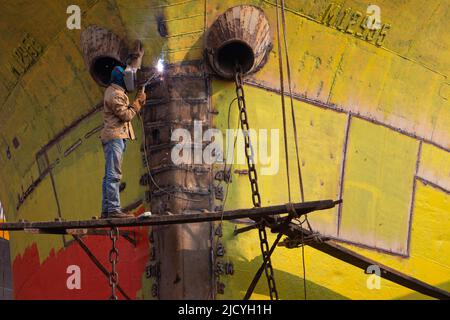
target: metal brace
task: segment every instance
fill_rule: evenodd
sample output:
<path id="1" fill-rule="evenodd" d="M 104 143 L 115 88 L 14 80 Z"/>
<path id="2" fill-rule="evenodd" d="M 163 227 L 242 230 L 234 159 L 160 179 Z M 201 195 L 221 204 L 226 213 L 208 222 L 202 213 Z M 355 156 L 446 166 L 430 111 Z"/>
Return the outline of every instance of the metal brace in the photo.
<path id="1" fill-rule="evenodd" d="M 215 194 L 215 198 L 218 200 L 223 201 L 224 199 L 224 190 L 223 186 L 218 186 L 214 188 Z"/>
<path id="2" fill-rule="evenodd" d="M 225 253 L 225 249 L 222 243 L 220 241 L 217 245 L 216 252 L 216 256 L 221 257 L 223 257 Z"/>
<path id="3" fill-rule="evenodd" d="M 159 263 L 153 263 L 155 264 L 148 265 L 146 268 L 146 278 L 159 278 L 160 276 L 160 268 Z"/>
<path id="4" fill-rule="evenodd" d="M 231 173 L 228 171 L 220 170 L 222 171 L 217 171 L 215 175 L 215 180 L 219 181 L 223 181 L 228 184 L 229 183 L 231 183 Z"/>
<path id="5" fill-rule="evenodd" d="M 217 285 L 217 293 L 220 294 L 224 294 L 225 292 L 224 293 L 225 288 L 225 284 L 221 282 L 218 282 Z"/>

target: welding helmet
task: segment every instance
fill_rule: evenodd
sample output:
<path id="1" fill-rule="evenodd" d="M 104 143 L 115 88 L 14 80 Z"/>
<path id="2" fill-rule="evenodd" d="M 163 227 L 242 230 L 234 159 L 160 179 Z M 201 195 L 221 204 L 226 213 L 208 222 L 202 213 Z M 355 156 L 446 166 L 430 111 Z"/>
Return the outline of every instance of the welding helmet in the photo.
<path id="1" fill-rule="evenodd" d="M 124 71 L 124 80 L 127 90 L 127 91 L 132 92 L 136 90 L 137 76 L 137 68 L 134 68 L 128 65 Z"/>

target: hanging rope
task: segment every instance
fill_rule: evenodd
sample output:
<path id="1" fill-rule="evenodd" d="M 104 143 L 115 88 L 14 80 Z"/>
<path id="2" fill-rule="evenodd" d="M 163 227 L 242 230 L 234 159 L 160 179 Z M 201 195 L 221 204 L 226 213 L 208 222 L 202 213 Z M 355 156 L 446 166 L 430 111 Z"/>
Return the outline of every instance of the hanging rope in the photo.
<path id="1" fill-rule="evenodd" d="M 288 192 L 288 198 L 291 203 L 291 187 L 290 180 L 289 159 L 289 155 L 287 137 L 286 113 L 284 94 L 284 82 L 283 65 L 282 56 L 281 51 L 282 53 L 282 48 L 280 36 L 280 32 L 279 9 L 279 2 L 280 1 L 276 0 L 276 11 L 277 31 L 278 49 L 279 67 L 280 81 L 281 99 L 282 111 L 283 123 L 284 137 L 285 157 L 287 178 Z"/>
<path id="2" fill-rule="evenodd" d="M 286 63 L 287 71 L 289 95 L 290 99 L 291 113 L 295 145 L 296 153 L 296 158 L 298 175 L 300 192 L 301 202 L 305 201 L 303 181 L 301 169 L 298 136 L 293 98 L 290 62 L 287 39 L 287 32 L 285 14 L 285 0 L 281 0 L 281 16 L 283 32 L 283 38 L 284 42 Z M 283 123 L 285 126 L 284 86 L 281 41 L 279 22 L 279 0 L 276 1 L 277 21 L 277 29 L 280 72 L 280 79 L 283 115 Z M 307 299 L 306 276 L 306 270 L 305 255 L 303 241 L 303 232 L 302 235 L 302 244 L 301 248 L 304 291 L 304 298 Z M 306 214 L 304 220 L 301 225 L 306 221 L 311 230 L 307 215 Z M 287 143 L 286 138 L 286 128 L 285 131 L 285 147 Z M 288 185 L 289 183 L 289 169 L 287 170 L 288 176 Z M 291 202 L 291 198 L 289 196 L 289 202 Z M 286 153 L 286 158 L 288 157 L 288 153 Z"/>
<path id="3" fill-rule="evenodd" d="M 305 201 L 302 175 L 300 161 L 299 149 L 297 128 L 296 121 L 294 106 L 293 97 L 291 76 L 291 72 L 289 54 L 288 50 L 286 25 L 285 16 L 285 0 L 281 0 L 282 7 L 281 12 L 282 18 L 283 36 L 284 40 L 285 54 L 287 70 L 288 84 L 289 93 L 291 110 L 292 119 L 295 145 L 296 149 L 296 155 L 298 174 L 300 190 L 301 201 L 303 202 Z"/>

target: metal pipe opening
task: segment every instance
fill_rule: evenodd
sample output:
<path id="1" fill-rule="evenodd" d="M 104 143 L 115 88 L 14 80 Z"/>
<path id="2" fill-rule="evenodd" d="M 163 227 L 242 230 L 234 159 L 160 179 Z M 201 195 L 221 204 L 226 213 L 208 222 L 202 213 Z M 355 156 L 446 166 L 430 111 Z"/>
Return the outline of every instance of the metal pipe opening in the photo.
<path id="1" fill-rule="evenodd" d="M 243 74 L 248 74 L 256 72 L 266 63 L 269 54 L 272 48 L 272 43 L 270 27 L 267 19 L 262 10 L 258 7 L 246 5 L 243 5 L 230 8 L 217 18 L 207 32 L 205 44 L 207 58 L 212 69 L 220 77 L 228 79 L 234 79 L 236 63 L 240 65 Z"/>
<path id="2" fill-rule="evenodd" d="M 120 66 L 125 67 L 121 62 L 114 58 L 104 56 L 106 57 L 98 57 L 92 62 L 90 71 L 92 76 L 96 82 L 103 86 L 107 86 L 110 81 L 112 69 L 116 66 Z"/>
<path id="3" fill-rule="evenodd" d="M 101 86 L 106 86 L 110 83 L 111 72 L 114 67 L 119 65 L 124 67 L 128 51 L 125 41 L 111 31 L 101 27 L 95 26 L 90 26 L 81 33 L 81 45 L 85 63 L 93 79 Z"/>
<path id="4" fill-rule="evenodd" d="M 235 72 L 236 64 L 240 66 L 243 73 L 247 73 L 252 67 L 254 63 L 255 58 L 253 50 L 246 42 L 239 40 L 230 40 L 222 45 L 217 51 L 217 60 L 218 67 L 222 70 L 227 73 L 231 73 Z"/>

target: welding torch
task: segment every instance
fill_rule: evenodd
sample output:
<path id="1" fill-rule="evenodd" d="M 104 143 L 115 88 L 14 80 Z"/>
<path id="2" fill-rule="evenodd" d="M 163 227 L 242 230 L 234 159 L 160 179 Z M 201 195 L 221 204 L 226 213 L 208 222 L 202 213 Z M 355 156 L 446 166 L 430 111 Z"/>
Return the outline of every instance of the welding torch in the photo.
<path id="1" fill-rule="evenodd" d="M 146 88 L 146 86 L 147 86 L 153 81 L 158 77 L 156 76 L 160 76 L 160 74 L 156 74 L 152 75 L 142 86 L 141 89 L 142 93 L 144 93 Z"/>
<path id="2" fill-rule="evenodd" d="M 157 64 L 156 67 L 157 72 L 152 75 L 142 86 L 141 90 L 144 94 L 146 86 L 148 85 L 158 77 L 160 77 L 162 74 L 164 70 L 164 64 L 162 60 L 163 59 L 159 59 Z"/>

